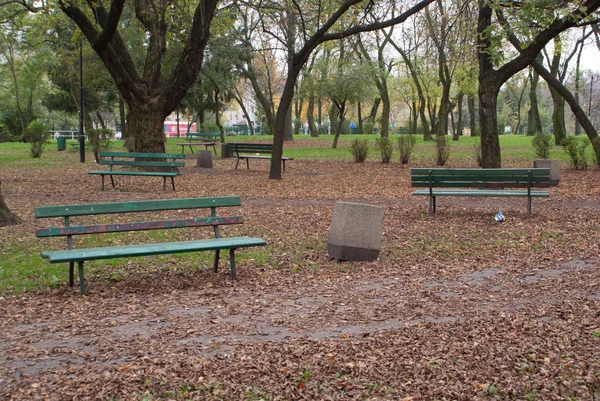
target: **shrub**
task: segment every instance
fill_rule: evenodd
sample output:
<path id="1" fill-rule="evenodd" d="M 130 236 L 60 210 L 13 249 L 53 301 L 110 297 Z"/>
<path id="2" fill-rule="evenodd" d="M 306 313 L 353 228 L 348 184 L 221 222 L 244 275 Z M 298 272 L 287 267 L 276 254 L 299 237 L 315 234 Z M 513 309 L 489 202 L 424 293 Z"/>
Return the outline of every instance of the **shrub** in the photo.
<path id="1" fill-rule="evenodd" d="M 562 144 L 563 149 L 567 154 L 572 162 L 573 166 L 576 170 L 584 170 L 588 168 L 588 164 L 585 152 L 590 143 L 589 139 L 585 137 L 577 137 L 571 136 L 563 139 Z"/>
<path id="2" fill-rule="evenodd" d="M 474 144 L 473 149 L 476 162 L 479 167 L 481 167 L 483 162 L 482 159 L 482 157 L 481 146 L 479 142 Z"/>
<path id="3" fill-rule="evenodd" d="M 389 163 L 392 157 L 393 151 L 393 146 L 391 140 L 387 137 L 381 137 L 376 140 L 380 151 L 382 164 L 383 163 Z"/>
<path id="4" fill-rule="evenodd" d="M 552 147 L 552 135 L 549 135 L 539 132 L 535 134 L 532 140 L 532 146 L 534 147 L 534 151 L 537 157 L 541 159 L 548 159 L 550 150 Z"/>
<path id="5" fill-rule="evenodd" d="M 373 134 L 374 130 L 374 124 L 371 122 L 364 122 L 362 127 L 363 131 L 362 134 Z"/>
<path id="6" fill-rule="evenodd" d="M 111 143 L 111 141 L 114 137 L 114 132 L 109 129 L 90 129 L 86 131 L 88 139 L 94 153 L 94 157 L 96 161 L 99 160 L 99 152 L 101 152 L 109 150 Z"/>
<path id="7" fill-rule="evenodd" d="M 447 141 L 445 136 L 437 136 L 435 140 L 436 140 L 436 166 L 444 166 L 448 159 L 450 154 L 450 146 Z"/>
<path id="8" fill-rule="evenodd" d="M 46 130 L 44 124 L 38 121 L 32 121 L 28 126 L 25 133 L 26 141 L 30 143 L 31 156 L 34 158 L 39 158 L 42 154 L 46 144 L 48 140 L 51 136 L 50 132 Z"/>
<path id="9" fill-rule="evenodd" d="M 351 149 L 352 153 L 355 163 L 361 163 L 365 161 L 367 157 L 368 153 L 368 145 L 366 139 L 356 139 L 352 142 Z"/>
<path id="10" fill-rule="evenodd" d="M 413 149 L 416 144 L 416 137 L 411 134 L 407 135 L 403 135 L 398 138 L 398 147 L 400 155 L 400 160 L 402 164 L 407 164 L 409 161 L 412 154 Z"/>
<path id="11" fill-rule="evenodd" d="M 212 122 L 206 122 L 200 125 L 200 132 L 219 132 L 219 126 L 215 123 L 217 122 L 210 121 Z"/>
<path id="12" fill-rule="evenodd" d="M 295 118 L 293 121 L 293 133 L 297 135 L 300 134 L 300 131 L 302 127 L 302 120 L 298 118 Z"/>
<path id="13" fill-rule="evenodd" d="M 329 134 L 329 124 L 327 123 L 323 123 L 319 125 L 317 130 L 320 135 L 325 135 Z"/>

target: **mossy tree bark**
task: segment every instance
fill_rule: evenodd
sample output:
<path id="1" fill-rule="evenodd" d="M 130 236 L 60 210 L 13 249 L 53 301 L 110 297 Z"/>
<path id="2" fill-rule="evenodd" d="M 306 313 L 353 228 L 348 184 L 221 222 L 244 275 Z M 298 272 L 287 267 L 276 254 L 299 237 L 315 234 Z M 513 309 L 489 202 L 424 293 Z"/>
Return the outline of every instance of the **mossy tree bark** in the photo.
<path id="1" fill-rule="evenodd" d="M 1 190 L 1 181 L 0 184 L 0 227 L 6 226 L 8 225 L 17 224 L 21 222 L 20 218 L 19 218 L 10 211 L 7 205 L 4 200 Z"/>

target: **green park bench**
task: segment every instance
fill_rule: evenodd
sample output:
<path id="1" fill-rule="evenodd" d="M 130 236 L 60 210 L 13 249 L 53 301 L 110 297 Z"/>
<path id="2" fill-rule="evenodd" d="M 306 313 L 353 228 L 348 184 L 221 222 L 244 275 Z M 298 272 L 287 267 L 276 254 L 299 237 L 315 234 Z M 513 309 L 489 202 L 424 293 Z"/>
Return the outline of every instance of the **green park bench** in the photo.
<path id="1" fill-rule="evenodd" d="M 457 169 L 435 168 L 411 168 L 411 182 L 413 187 L 428 188 L 414 191 L 412 195 L 429 197 L 429 216 L 436 212 L 436 198 L 440 196 L 485 197 L 524 197 L 528 198 L 527 209 L 527 215 L 531 216 L 531 208 L 532 198 L 549 197 L 549 192 L 545 190 L 535 190 L 531 188 L 548 188 L 550 184 L 550 168 L 514 168 L 482 169 Z M 522 188 L 520 189 L 503 189 L 505 188 Z M 456 188 L 469 188 L 467 189 L 454 189 Z"/>
<path id="2" fill-rule="evenodd" d="M 106 175 L 110 176 L 112 186 L 115 187 L 113 176 L 119 175 L 134 176 L 156 176 L 163 177 L 163 192 L 166 188 L 166 180 L 169 176 L 171 179 L 173 190 L 175 190 L 174 176 L 183 174 L 177 169 L 185 165 L 185 161 L 178 161 L 178 159 L 185 159 L 185 154 L 179 154 L 147 153 L 137 152 L 100 152 L 98 163 L 100 165 L 110 166 L 108 170 L 98 170 L 90 171 L 89 174 L 97 175 L 101 175 L 102 179 L 102 183 L 101 187 L 104 191 L 104 178 Z M 126 170 L 114 170 L 115 166 L 127 168 Z M 163 171 L 145 171 L 138 169 L 152 170 L 165 170 Z"/>
<path id="3" fill-rule="evenodd" d="M 273 151 L 273 144 L 253 143 L 229 143 L 228 145 L 237 158 L 235 169 L 237 170 L 240 160 L 246 160 L 247 168 L 249 170 L 249 159 L 271 159 Z M 284 173 L 285 171 L 285 161 L 294 159 L 290 157 L 282 157 L 282 165 Z"/>
<path id="4" fill-rule="evenodd" d="M 188 146 L 192 154 L 194 153 L 193 146 L 204 146 L 207 151 L 209 147 L 212 147 L 215 154 L 217 154 L 216 147 L 216 142 L 220 140 L 220 133 L 206 133 L 190 132 L 186 134 L 186 142 L 181 142 L 176 144 L 182 147 L 182 153 L 186 152 L 185 151 L 185 147 Z"/>
<path id="5" fill-rule="evenodd" d="M 241 198 L 236 196 L 224 197 L 136 201 L 112 203 L 51 206 L 35 207 L 35 218 L 64 218 L 64 226 L 36 229 L 36 237 L 45 237 L 66 236 L 68 250 L 43 251 L 40 255 L 51 263 L 69 263 L 69 284 L 72 288 L 74 281 L 74 264 L 78 263 L 80 291 L 84 295 L 86 290 L 84 279 L 84 261 L 95 260 L 205 251 L 214 251 L 213 271 L 217 272 L 220 250 L 229 250 L 232 280 L 236 279 L 235 249 L 240 248 L 266 245 L 263 239 L 244 236 L 238 237 L 222 238 L 218 226 L 243 223 L 242 216 L 217 216 L 216 208 L 241 206 Z M 74 236 L 91 234 L 183 228 L 190 227 L 212 227 L 216 238 L 196 240 L 110 246 L 80 249 L 74 248 Z M 185 209 L 205 209 L 210 216 L 170 220 L 112 223 L 93 224 L 89 225 L 72 225 L 71 218 L 83 216 L 151 212 L 156 212 Z"/>

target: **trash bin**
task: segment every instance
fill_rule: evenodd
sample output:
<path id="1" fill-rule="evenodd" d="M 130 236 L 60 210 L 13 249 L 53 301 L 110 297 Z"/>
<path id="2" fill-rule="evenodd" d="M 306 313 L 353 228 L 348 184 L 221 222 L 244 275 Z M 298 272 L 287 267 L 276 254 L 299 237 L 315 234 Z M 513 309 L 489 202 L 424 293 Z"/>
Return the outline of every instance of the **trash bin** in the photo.
<path id="1" fill-rule="evenodd" d="M 229 143 L 222 143 L 221 146 L 221 158 L 232 158 L 233 156 L 233 147 L 229 145 L 231 144 Z"/>
<path id="2" fill-rule="evenodd" d="M 58 137 L 57 140 L 57 147 L 58 151 L 62 151 L 66 149 L 66 137 Z"/>

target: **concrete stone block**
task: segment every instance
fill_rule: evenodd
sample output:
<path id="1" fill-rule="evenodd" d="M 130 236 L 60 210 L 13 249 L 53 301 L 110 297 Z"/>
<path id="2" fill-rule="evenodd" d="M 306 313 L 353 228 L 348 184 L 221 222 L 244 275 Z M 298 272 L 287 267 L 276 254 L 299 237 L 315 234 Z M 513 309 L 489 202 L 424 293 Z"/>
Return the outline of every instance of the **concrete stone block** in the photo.
<path id="1" fill-rule="evenodd" d="M 213 152 L 209 150 L 199 150 L 197 153 L 197 166 L 195 167 L 202 168 L 213 168 Z"/>
<path id="2" fill-rule="evenodd" d="M 382 234 L 382 224 L 383 212 L 381 207 L 363 204 L 344 202 L 336 202 L 334 206 L 332 222 L 328 237 L 328 249 L 329 257 L 333 259 L 349 261 L 368 261 L 377 260 L 381 250 Z"/>
<path id="3" fill-rule="evenodd" d="M 558 160 L 554 159 L 535 159 L 534 162 L 534 168 L 550 168 L 550 186 L 556 186 L 559 184 L 560 176 L 560 171 L 559 167 Z"/>

